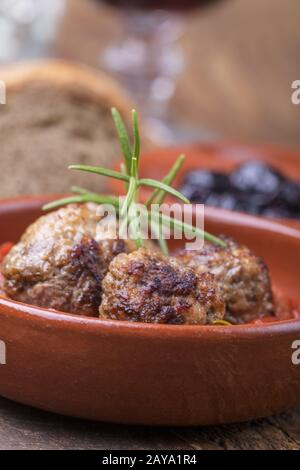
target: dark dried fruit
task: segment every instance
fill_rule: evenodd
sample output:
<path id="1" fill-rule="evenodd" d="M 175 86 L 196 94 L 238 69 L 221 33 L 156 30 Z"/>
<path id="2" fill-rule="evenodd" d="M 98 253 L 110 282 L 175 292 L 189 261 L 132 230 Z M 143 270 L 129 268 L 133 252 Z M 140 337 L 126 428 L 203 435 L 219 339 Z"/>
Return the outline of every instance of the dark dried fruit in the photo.
<path id="1" fill-rule="evenodd" d="M 230 175 L 218 172 L 206 170 L 195 170 L 188 172 L 185 176 L 181 190 L 186 197 L 193 203 L 204 203 L 216 207 L 270 217 L 289 218 L 300 219 L 300 183 L 289 180 L 277 170 L 259 161 L 247 161 L 234 170 Z"/>
<path id="2" fill-rule="evenodd" d="M 263 206 L 272 202 L 279 194 L 283 177 L 274 169 L 261 162 L 255 161 L 249 161 L 242 165 L 230 175 L 230 179 L 233 189 L 243 193 L 243 195 L 251 199 L 251 205 L 259 206 Z"/>

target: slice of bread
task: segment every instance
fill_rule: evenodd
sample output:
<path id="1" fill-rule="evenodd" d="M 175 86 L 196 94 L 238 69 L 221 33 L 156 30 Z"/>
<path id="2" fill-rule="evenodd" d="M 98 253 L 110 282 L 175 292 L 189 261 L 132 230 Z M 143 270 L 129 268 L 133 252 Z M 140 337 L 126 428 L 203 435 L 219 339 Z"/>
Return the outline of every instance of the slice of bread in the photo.
<path id="1" fill-rule="evenodd" d="M 6 83 L 6 104 L 0 105 L 0 162 L 1 172 L 0 197 L 4 197 L 25 194 L 50 193 L 66 193 L 71 185 L 86 186 L 93 190 L 101 191 L 105 186 L 105 180 L 99 176 L 67 170 L 67 165 L 75 163 L 111 166 L 120 158 L 120 151 L 110 110 L 112 106 L 116 106 L 129 124 L 132 105 L 119 86 L 101 72 L 83 66 L 57 61 L 47 61 L 12 66 L 0 69 L 0 79 Z"/>

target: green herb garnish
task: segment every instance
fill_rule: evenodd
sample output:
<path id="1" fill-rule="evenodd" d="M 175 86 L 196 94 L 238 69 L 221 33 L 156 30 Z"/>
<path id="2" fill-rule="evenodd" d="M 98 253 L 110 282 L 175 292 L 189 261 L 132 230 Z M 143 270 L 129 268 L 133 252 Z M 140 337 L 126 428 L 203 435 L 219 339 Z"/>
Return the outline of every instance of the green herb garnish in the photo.
<path id="1" fill-rule="evenodd" d="M 168 194 L 189 205 L 189 200 L 171 185 L 183 164 L 185 156 L 181 154 L 161 182 L 150 178 L 139 178 L 140 144 L 140 138 L 137 114 L 135 110 L 132 111 L 133 142 L 132 144 L 120 113 L 113 107 L 112 114 L 124 159 L 120 166 L 120 172 L 105 168 L 83 165 L 71 165 L 68 169 L 93 173 L 123 181 L 126 189 L 126 197 L 121 201 L 117 196 L 107 195 L 101 195 L 80 187 L 72 187 L 71 190 L 74 195 L 46 204 L 42 209 L 47 210 L 58 208 L 67 204 L 93 202 L 99 204 L 110 204 L 114 206 L 124 229 L 130 224 L 131 232 L 131 238 L 135 240 L 137 247 L 144 246 L 144 237 L 140 225 L 137 220 L 136 211 L 139 189 L 143 186 L 155 189 L 145 203 L 145 215 L 148 220 L 150 229 L 155 235 L 164 254 L 168 255 L 168 248 L 167 243 L 163 235 L 165 226 L 169 226 L 173 229 L 178 228 L 183 229 L 191 235 L 202 236 L 207 240 L 222 247 L 226 246 L 224 242 L 218 238 L 191 225 L 157 211 L 148 211 L 151 204 L 161 204 Z"/>
<path id="2" fill-rule="evenodd" d="M 232 326 L 232 325 L 229 321 L 218 319 L 220 320 L 215 320 L 212 324 L 215 326 Z"/>

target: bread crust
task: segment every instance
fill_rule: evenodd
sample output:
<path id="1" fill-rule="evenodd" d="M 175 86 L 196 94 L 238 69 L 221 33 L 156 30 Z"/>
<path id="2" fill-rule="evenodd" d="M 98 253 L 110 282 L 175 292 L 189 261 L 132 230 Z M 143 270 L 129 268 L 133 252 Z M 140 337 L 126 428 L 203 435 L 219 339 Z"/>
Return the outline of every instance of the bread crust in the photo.
<path id="1" fill-rule="evenodd" d="M 0 68 L 0 79 L 6 83 L 7 94 L 16 93 L 34 83 L 49 83 L 68 91 L 72 91 L 81 95 L 85 94 L 86 98 L 108 108 L 115 106 L 121 112 L 125 119 L 130 119 L 130 112 L 133 106 L 131 101 L 124 90 L 112 79 L 101 71 L 82 64 L 59 60 L 42 60 L 10 65 L 6 66 Z"/>

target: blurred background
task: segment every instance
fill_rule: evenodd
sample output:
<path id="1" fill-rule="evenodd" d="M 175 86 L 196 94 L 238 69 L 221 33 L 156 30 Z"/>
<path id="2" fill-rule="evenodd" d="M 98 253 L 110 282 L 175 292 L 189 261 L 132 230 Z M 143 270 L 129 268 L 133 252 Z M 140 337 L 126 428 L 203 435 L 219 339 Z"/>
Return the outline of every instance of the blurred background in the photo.
<path id="1" fill-rule="evenodd" d="M 300 0 L 221 0 L 217 1 L 191 0 L 140 1 L 132 0 L 0 0 L 0 61 L 3 65 L 16 60 L 38 57 L 54 57 L 78 61 L 104 70 L 115 77 L 137 100 L 140 108 L 152 124 L 153 131 L 165 144 L 197 140 L 218 139 L 278 143 L 293 147 L 300 145 L 299 119 L 300 107 L 291 104 L 291 83 L 300 77 Z M 152 11 L 163 6 L 169 9 L 168 13 Z"/>

